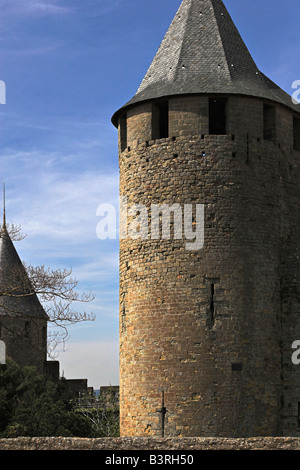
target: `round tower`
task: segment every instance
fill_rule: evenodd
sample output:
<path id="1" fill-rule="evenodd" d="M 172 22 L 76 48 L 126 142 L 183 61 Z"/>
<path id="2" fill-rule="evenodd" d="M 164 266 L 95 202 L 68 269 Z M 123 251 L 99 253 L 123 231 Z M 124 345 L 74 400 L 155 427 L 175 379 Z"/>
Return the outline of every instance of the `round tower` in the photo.
<path id="1" fill-rule="evenodd" d="M 119 131 L 120 193 L 123 203 L 120 248 L 120 422 L 122 436 L 213 436 L 236 437 L 264 435 L 275 436 L 289 431 L 282 425 L 284 412 L 288 414 L 289 430 L 296 427 L 299 388 L 290 375 L 289 348 L 295 338 L 290 332 L 292 320 L 298 322 L 295 331 L 299 331 L 298 287 L 289 289 L 291 277 L 298 286 L 299 264 L 297 260 L 299 233 L 298 215 L 293 219 L 287 214 L 299 204 L 299 176 L 294 167 L 300 151 L 300 114 L 290 97 L 258 70 L 221 0 L 183 0 L 181 5 L 136 95 L 112 117 L 112 121 Z M 283 315 L 282 298 L 292 314 L 288 318 Z"/>

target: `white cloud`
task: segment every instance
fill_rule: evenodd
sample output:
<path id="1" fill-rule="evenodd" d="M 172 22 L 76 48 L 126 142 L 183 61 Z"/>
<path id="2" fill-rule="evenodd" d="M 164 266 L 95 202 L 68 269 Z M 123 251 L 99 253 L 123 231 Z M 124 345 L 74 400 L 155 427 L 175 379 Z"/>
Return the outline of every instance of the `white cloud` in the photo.
<path id="1" fill-rule="evenodd" d="M 6 205 L 8 222 L 21 225 L 23 233 L 28 234 L 24 241 L 15 244 L 21 259 L 30 264 L 36 265 L 43 264 L 55 269 L 72 268 L 72 277 L 78 280 L 78 292 L 92 292 L 95 296 L 95 300 L 88 304 L 78 304 L 73 307 L 79 311 L 85 310 L 95 313 L 98 321 L 93 325 L 94 331 L 98 330 L 101 337 L 104 321 L 108 329 L 118 314 L 118 241 L 105 241 L 97 239 L 96 230 L 98 219 L 96 213 L 98 205 L 103 203 L 118 204 L 118 189 L 119 177 L 116 171 L 92 170 L 70 173 L 63 171 L 60 165 L 64 155 L 33 152 L 6 152 L 1 158 L 1 177 L 6 181 Z"/>
<path id="2" fill-rule="evenodd" d="M 118 274 L 119 260 L 119 254 L 117 246 L 115 246 L 115 250 L 110 253 L 101 252 L 100 246 L 99 248 L 100 259 L 92 260 L 83 264 L 78 267 L 73 268 L 73 273 L 75 278 L 78 279 L 80 278 L 80 282 L 85 283 L 92 282 L 99 281 L 112 276 L 114 273 Z M 99 241 L 99 245 L 103 242 Z"/>
<path id="3" fill-rule="evenodd" d="M 2 53 L 10 56 L 13 54 L 16 56 L 45 56 L 62 47 L 63 43 L 61 42 L 51 42 L 53 43 L 43 46 L 39 46 L 32 48 L 22 48 L 6 49 L 6 51 Z"/>
<path id="4" fill-rule="evenodd" d="M 22 16 L 31 15 L 64 15 L 75 12 L 89 16 L 98 16 L 108 14 L 118 9 L 123 0 L 84 0 L 64 0 L 63 2 L 59 0 L 31 0 L 27 1 L 21 0 L 4 0 L 4 4 L 1 4 L 1 14 L 2 18 L 6 15 Z"/>
<path id="5" fill-rule="evenodd" d="M 58 1 L 52 0 L 42 0 L 36 1 L 32 0 L 28 1 L 20 0 L 8 0 L 2 4 L 1 8 L 2 12 L 2 16 L 6 14 L 23 15 L 41 14 L 52 15 L 59 15 L 68 13 L 71 9 L 69 7 L 61 6 Z"/>
<path id="6" fill-rule="evenodd" d="M 94 17 L 111 13 L 113 11 L 117 10 L 123 2 L 125 0 L 99 0 L 96 2 L 93 0 L 85 0 L 83 3 L 82 0 L 75 0 L 74 4 L 74 8 L 88 16 L 92 16 Z"/>
<path id="7" fill-rule="evenodd" d="M 21 224 L 25 233 L 30 233 L 31 237 L 40 238 L 44 244 L 51 239 L 57 242 L 67 240 L 70 245 L 84 243 L 96 237 L 96 226 L 97 222 L 96 211 L 99 204 L 114 204 L 118 209 L 118 190 L 119 176 L 117 171 L 106 172 L 89 170 L 69 174 L 55 169 L 57 165 L 64 158 L 55 153 L 42 155 L 35 152 L 22 152 L 10 153 L 1 156 L 3 179 L 8 174 L 7 189 L 7 211 L 8 217 L 12 222 Z M 21 170 L 15 173 L 8 169 L 12 166 Z"/>
<path id="8" fill-rule="evenodd" d="M 67 13 L 71 10 L 70 9 L 59 5 L 52 1 L 47 0 L 41 1 L 31 2 L 27 4 L 30 11 L 39 12 L 49 14 L 63 14 Z"/>

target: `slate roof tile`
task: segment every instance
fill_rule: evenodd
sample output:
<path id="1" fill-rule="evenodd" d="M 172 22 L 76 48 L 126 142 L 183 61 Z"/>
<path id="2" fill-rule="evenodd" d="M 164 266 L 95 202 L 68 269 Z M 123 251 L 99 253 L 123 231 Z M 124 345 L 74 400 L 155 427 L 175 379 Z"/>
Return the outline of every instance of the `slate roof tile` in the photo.
<path id="1" fill-rule="evenodd" d="M 192 94 L 235 94 L 255 96 L 278 102 L 300 113 L 298 105 L 293 104 L 291 97 L 261 72 L 257 67 L 228 12 L 222 0 L 183 0 L 135 96 L 118 111 L 113 115 L 112 122 L 117 126 L 117 117 L 120 112 L 128 107 L 137 103 L 169 96 Z"/>

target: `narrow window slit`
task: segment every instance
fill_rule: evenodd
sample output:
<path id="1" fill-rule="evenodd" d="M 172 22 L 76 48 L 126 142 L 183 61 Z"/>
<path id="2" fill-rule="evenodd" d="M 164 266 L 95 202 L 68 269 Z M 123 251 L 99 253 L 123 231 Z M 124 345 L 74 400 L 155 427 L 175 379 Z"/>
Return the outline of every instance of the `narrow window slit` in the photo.
<path id="1" fill-rule="evenodd" d="M 123 152 L 127 147 L 127 113 L 122 116 L 121 116 L 119 124 L 120 130 L 120 138 L 121 152 Z"/>
<path id="2" fill-rule="evenodd" d="M 215 322 L 215 285 L 213 284 L 211 284 L 210 289 L 210 299 L 209 303 L 208 322 L 208 327 L 211 328 L 214 326 Z"/>
<path id="3" fill-rule="evenodd" d="M 169 137 L 169 105 L 168 101 L 163 101 L 153 105 L 152 112 L 152 138 L 155 140 Z"/>
<path id="4" fill-rule="evenodd" d="M 231 367 L 232 371 L 242 371 L 243 367 L 243 364 L 241 363 L 232 363 Z"/>
<path id="5" fill-rule="evenodd" d="M 123 297 L 122 314 L 122 318 L 121 322 L 122 328 L 122 332 L 123 334 L 126 330 L 126 306 L 125 293 Z"/>
<path id="6" fill-rule="evenodd" d="M 249 133 L 247 133 L 247 152 L 246 163 L 248 166 L 249 162 Z"/>
<path id="7" fill-rule="evenodd" d="M 227 99 L 223 98 L 209 98 L 209 135 L 226 135 L 227 119 Z"/>
<path id="8" fill-rule="evenodd" d="M 31 322 L 27 321 L 25 323 L 25 336 L 27 339 L 30 335 L 30 323 Z"/>
<path id="9" fill-rule="evenodd" d="M 263 128 L 264 140 L 266 140 L 275 141 L 276 137 L 276 109 L 274 106 L 264 105 L 263 110 L 263 122 L 264 130 Z"/>
<path id="10" fill-rule="evenodd" d="M 299 152 L 300 152 L 300 118 L 294 118 L 293 121 L 293 149 Z"/>

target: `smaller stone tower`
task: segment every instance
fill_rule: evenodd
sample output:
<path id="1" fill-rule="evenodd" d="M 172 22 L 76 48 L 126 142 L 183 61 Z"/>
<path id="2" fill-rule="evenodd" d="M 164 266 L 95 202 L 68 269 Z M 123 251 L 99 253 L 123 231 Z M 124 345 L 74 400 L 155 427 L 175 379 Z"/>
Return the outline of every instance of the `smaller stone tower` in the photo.
<path id="1" fill-rule="evenodd" d="M 31 284 L 25 269 L 14 246 L 7 229 L 4 209 L 3 224 L 0 239 L 0 340 L 5 343 L 6 351 L 6 355 L 22 366 L 35 366 L 39 373 L 46 373 L 47 343 L 47 323 L 49 319 L 42 306 Z"/>

